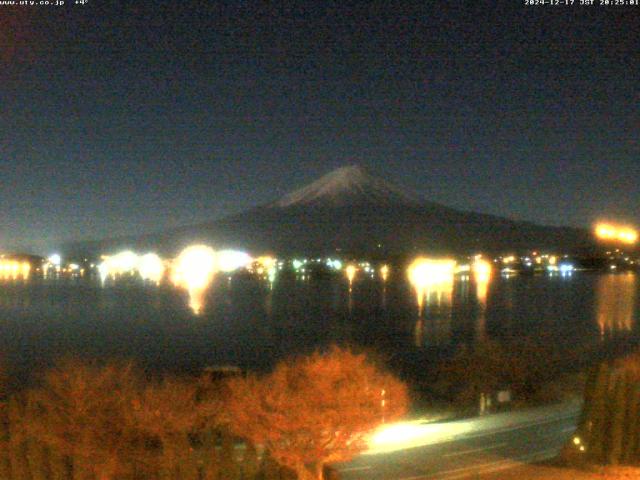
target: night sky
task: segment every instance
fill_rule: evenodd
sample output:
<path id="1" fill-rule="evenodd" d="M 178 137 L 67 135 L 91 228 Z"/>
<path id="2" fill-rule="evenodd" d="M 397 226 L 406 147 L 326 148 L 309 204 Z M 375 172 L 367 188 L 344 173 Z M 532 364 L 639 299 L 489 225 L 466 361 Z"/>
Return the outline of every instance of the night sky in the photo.
<path id="1" fill-rule="evenodd" d="M 0 7 L 0 251 L 18 247 L 44 253 L 61 240 L 95 238 L 153 231 L 217 218 L 276 198 L 339 166 L 356 163 L 449 206 L 557 225 L 589 226 L 598 218 L 614 218 L 640 225 L 640 53 L 640 7 L 525 6 L 523 1 L 318 2 L 220 2 L 210 1 L 140 2 L 91 0 L 83 7 L 68 0 L 65 7 Z"/>

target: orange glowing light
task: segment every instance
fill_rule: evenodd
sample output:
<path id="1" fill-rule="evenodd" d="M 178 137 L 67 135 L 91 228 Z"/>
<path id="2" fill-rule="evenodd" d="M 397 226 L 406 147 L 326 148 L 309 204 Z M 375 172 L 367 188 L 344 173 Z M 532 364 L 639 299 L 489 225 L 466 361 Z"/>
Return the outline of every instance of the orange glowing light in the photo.
<path id="1" fill-rule="evenodd" d="M 189 292 L 190 301 L 189 305 L 196 314 L 200 313 L 204 302 L 204 295 L 206 291 L 213 279 L 217 269 L 216 254 L 214 250 L 209 247 L 202 245 L 194 245 L 184 249 L 174 261 L 171 277 L 172 282 L 177 286 L 185 289 Z"/>
<path id="2" fill-rule="evenodd" d="M 408 275 L 410 282 L 415 290 L 418 306 L 421 314 L 425 296 L 428 298 L 432 290 L 439 294 L 450 293 L 453 287 L 453 283 L 456 266 L 456 261 L 449 259 L 433 259 L 420 257 L 414 260 L 408 269 Z"/>
<path id="3" fill-rule="evenodd" d="M 488 283 L 491 277 L 492 269 L 491 263 L 481 258 L 477 257 L 474 262 L 472 267 L 475 279 L 477 283 Z"/>
<path id="4" fill-rule="evenodd" d="M 138 267 L 138 271 L 142 279 L 157 283 L 160 283 L 164 274 L 165 268 L 163 261 L 156 253 L 147 253 L 139 258 Z"/>
<path id="5" fill-rule="evenodd" d="M 491 263 L 477 256 L 473 264 L 473 270 L 477 293 L 478 301 L 482 307 L 486 306 L 486 302 L 489 284 L 491 279 L 492 271 L 492 267 Z"/>
<path id="6" fill-rule="evenodd" d="M 621 226 L 608 223 L 601 223 L 595 226 L 595 234 L 600 240 L 609 241 L 617 241 L 628 244 L 635 244 L 638 240 L 638 232 L 633 228 L 626 226 Z"/>
<path id="7" fill-rule="evenodd" d="M 345 272 L 348 279 L 350 288 L 351 288 L 354 279 L 357 271 L 357 267 L 353 265 L 349 265 L 345 268 Z"/>
<path id="8" fill-rule="evenodd" d="M 389 269 L 388 265 L 382 265 L 380 269 L 380 273 L 382 280 L 386 282 L 388 278 L 389 273 Z"/>
<path id="9" fill-rule="evenodd" d="M 229 273 L 239 269 L 247 267 L 253 260 L 249 254 L 242 251 L 228 250 L 217 251 L 217 260 L 218 270 L 225 273 Z"/>
<path id="10" fill-rule="evenodd" d="M 24 262 L 16 260 L 2 259 L 0 262 L 0 279 L 6 280 L 27 279 L 29 276 L 31 269 L 31 264 L 28 262 Z"/>

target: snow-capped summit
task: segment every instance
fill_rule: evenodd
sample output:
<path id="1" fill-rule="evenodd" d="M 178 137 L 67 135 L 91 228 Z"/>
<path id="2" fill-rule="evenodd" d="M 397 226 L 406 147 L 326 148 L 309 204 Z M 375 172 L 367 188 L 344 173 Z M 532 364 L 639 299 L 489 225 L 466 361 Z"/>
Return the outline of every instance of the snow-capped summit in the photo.
<path id="1" fill-rule="evenodd" d="M 373 176 L 360 166 L 352 165 L 339 168 L 325 175 L 316 181 L 304 187 L 287 194 L 273 205 L 277 207 L 288 207 L 302 205 L 314 205 L 343 206 L 357 204 L 376 204 L 380 205 L 403 204 L 418 205 L 424 202 L 417 194 L 410 193 L 391 183 Z"/>

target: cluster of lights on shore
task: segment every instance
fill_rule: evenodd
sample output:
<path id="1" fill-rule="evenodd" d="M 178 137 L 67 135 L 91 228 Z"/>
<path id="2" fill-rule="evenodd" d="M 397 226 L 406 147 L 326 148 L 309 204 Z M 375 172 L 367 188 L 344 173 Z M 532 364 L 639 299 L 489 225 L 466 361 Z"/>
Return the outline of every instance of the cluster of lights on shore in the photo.
<path id="1" fill-rule="evenodd" d="M 286 261 L 267 255 L 253 257 L 246 252 L 235 250 L 217 250 L 205 245 L 194 245 L 186 248 L 173 259 L 164 259 L 152 252 L 141 254 L 126 250 L 113 255 L 103 255 L 100 263 L 82 266 L 70 263 L 62 267 L 60 255 L 52 255 L 43 266 L 42 272 L 46 277 L 64 275 L 85 276 L 85 267 L 97 272 L 103 284 L 127 276 L 136 276 L 146 282 L 159 284 L 165 279 L 188 293 L 190 308 L 197 313 L 201 313 L 207 291 L 217 274 L 231 274 L 242 269 L 267 281 L 272 289 L 278 272 L 290 265 L 300 280 L 307 280 L 317 265 L 324 265 L 327 269 L 344 274 L 348 283 L 350 297 L 357 277 L 379 278 L 383 283 L 387 282 L 393 272 L 388 264 L 373 265 L 368 261 L 348 262 L 335 258 L 308 258 Z M 418 257 L 407 267 L 407 278 L 415 292 L 417 306 L 421 313 L 425 304 L 450 300 L 455 278 L 465 281 L 473 278 L 480 303 L 486 301 L 488 287 L 494 270 L 506 277 L 521 271 L 542 272 L 570 276 L 576 267 L 565 257 L 533 252 L 527 256 L 518 257 L 512 255 L 495 258 L 492 262 L 479 255 L 472 257 L 470 261 L 459 263 L 455 259 Z M 26 279 L 34 267 L 27 261 L 0 257 L 0 279 Z"/>
<path id="2" fill-rule="evenodd" d="M 278 272 L 284 268 L 285 262 L 268 255 L 253 257 L 246 252 L 235 250 L 217 250 L 205 245 L 193 245 L 186 248 L 174 259 L 164 259 L 152 252 L 141 254 L 126 250 L 113 255 L 103 256 L 100 264 L 90 264 L 91 269 L 96 269 L 103 283 L 109 280 L 128 275 L 137 275 L 144 281 L 158 284 L 167 277 L 173 285 L 188 291 L 190 307 L 197 313 L 201 312 L 206 291 L 217 274 L 228 274 L 243 269 L 268 280 L 272 288 Z M 459 275 L 463 281 L 473 277 L 478 290 L 478 298 L 486 300 L 487 290 L 494 267 L 490 262 L 477 255 L 468 263 L 459 264 L 451 258 L 416 258 L 407 269 L 408 279 L 415 291 L 418 306 L 421 312 L 424 304 L 435 294 L 439 302 L 442 296 L 451 294 L 455 276 Z M 383 264 L 376 267 L 367 261 L 346 263 L 339 259 L 332 258 L 294 259 L 289 263 L 302 280 L 308 279 L 312 268 L 311 263 L 324 263 L 328 269 L 344 273 L 348 282 L 350 295 L 357 275 L 366 275 L 372 278 L 377 274 L 382 281 L 386 283 L 391 273 L 390 265 Z M 493 260 L 497 270 L 506 276 L 518 272 L 518 268 L 534 271 L 546 270 L 551 274 L 571 275 L 575 267 L 568 261 L 555 255 L 533 253 L 528 256 L 518 257 L 514 255 L 499 257 Z M 596 237 L 602 241 L 632 244 L 637 242 L 638 234 L 633 228 L 602 222 L 594 227 Z M 29 261 L 0 256 L 0 280 L 28 278 L 34 267 Z M 62 268 L 60 255 L 52 255 L 44 264 L 42 271 L 45 276 L 65 274 L 84 276 L 84 267 L 71 263 Z"/>
<path id="3" fill-rule="evenodd" d="M 248 253 L 234 250 L 223 250 L 217 251 L 207 245 L 194 245 L 186 248 L 174 259 L 164 260 L 154 253 L 148 253 L 140 255 L 128 250 L 109 256 L 102 256 L 102 262 L 96 267 L 103 283 L 110 279 L 114 280 L 121 276 L 137 274 L 142 280 L 159 284 L 165 276 L 174 285 L 187 291 L 189 298 L 189 306 L 196 313 L 201 312 L 206 292 L 216 275 L 220 273 L 230 273 L 244 269 L 268 280 L 272 286 L 278 271 L 283 268 L 284 263 L 271 256 L 252 257 Z M 416 292 L 418 304 L 422 309 L 423 301 L 430 293 L 453 285 L 454 275 L 470 271 L 475 277 L 477 283 L 485 288 L 491 276 L 492 264 L 478 256 L 471 265 L 458 265 L 455 260 L 443 259 L 418 258 L 408 267 L 408 278 Z M 391 270 L 388 264 L 380 265 L 377 269 L 368 262 L 342 264 L 342 260 L 329 258 L 324 260 L 318 258 L 316 262 L 323 262 L 329 268 L 335 271 L 343 271 L 349 284 L 349 293 L 358 274 L 362 273 L 372 278 L 377 274 L 384 283 L 388 280 Z M 304 279 L 308 272 L 309 259 L 294 259 L 291 264 L 295 271 Z"/>
<path id="4" fill-rule="evenodd" d="M 164 260 L 152 252 L 141 255 L 129 250 L 120 252 L 111 256 L 103 256 L 98 268 L 102 282 L 124 275 L 131 275 L 136 273 L 145 281 L 159 284 L 166 275 L 174 285 L 187 291 L 189 296 L 189 305 L 195 313 L 199 313 L 203 307 L 205 293 L 217 273 L 229 273 L 242 268 L 246 268 L 253 264 L 257 264 L 258 273 L 266 272 L 268 277 L 272 278 L 275 259 L 268 256 L 253 258 L 244 252 L 232 250 L 224 250 L 216 251 L 207 245 L 193 245 L 183 249 L 176 258 L 171 260 Z"/>
<path id="5" fill-rule="evenodd" d="M 8 260 L 0 259 L 0 279 L 5 280 L 13 280 L 21 278 L 27 278 L 31 270 L 31 265 L 29 262 L 10 259 Z"/>

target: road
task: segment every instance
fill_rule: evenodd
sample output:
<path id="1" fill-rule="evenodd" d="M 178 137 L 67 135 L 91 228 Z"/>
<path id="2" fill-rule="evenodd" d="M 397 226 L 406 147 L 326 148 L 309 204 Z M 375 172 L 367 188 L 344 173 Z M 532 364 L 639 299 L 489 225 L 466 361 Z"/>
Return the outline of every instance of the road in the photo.
<path id="1" fill-rule="evenodd" d="M 417 421 L 394 425 L 378 433 L 372 441 L 371 451 L 358 457 L 350 463 L 337 466 L 341 479 L 348 480 L 451 480 L 468 478 L 505 470 L 520 465 L 551 458 L 558 454 L 562 446 L 574 433 L 581 406 L 579 402 L 568 402 L 563 404 L 508 413 L 485 416 L 474 419 L 436 424 L 428 424 Z"/>

